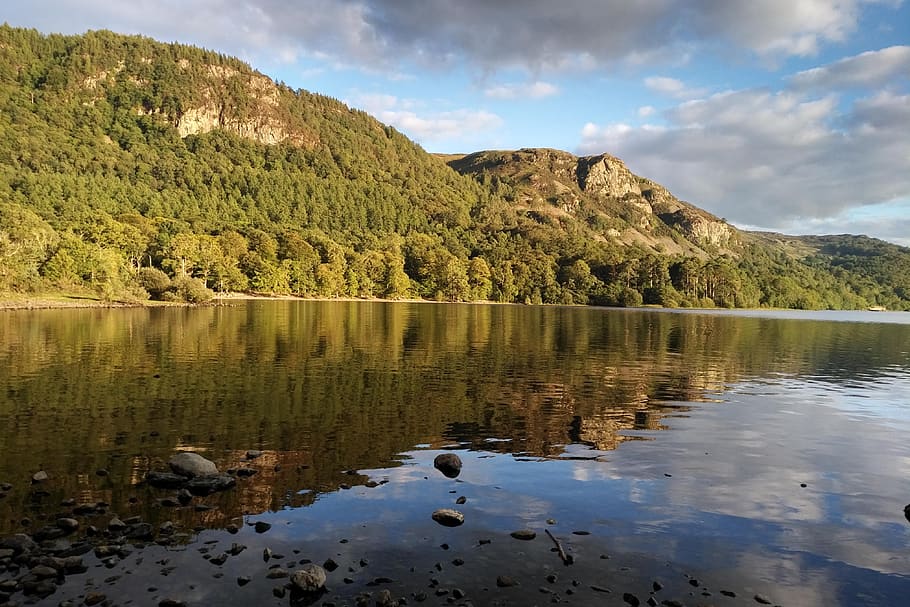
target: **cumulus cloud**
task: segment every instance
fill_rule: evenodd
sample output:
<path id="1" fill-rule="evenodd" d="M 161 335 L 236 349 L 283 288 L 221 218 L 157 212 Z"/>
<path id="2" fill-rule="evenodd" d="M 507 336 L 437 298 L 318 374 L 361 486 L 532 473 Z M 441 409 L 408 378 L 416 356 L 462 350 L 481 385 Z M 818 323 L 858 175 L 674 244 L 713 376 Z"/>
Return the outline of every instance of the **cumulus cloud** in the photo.
<path id="1" fill-rule="evenodd" d="M 690 99 L 702 96 L 707 93 L 706 89 L 688 87 L 683 81 L 674 78 L 658 76 L 645 77 L 644 84 L 648 89 L 658 94 L 669 97 L 679 99 Z"/>
<path id="2" fill-rule="evenodd" d="M 882 50 L 864 52 L 856 56 L 845 58 L 830 64 L 799 72 L 790 78 L 790 85 L 796 89 L 840 89 L 884 86 L 896 79 L 910 75 L 910 46 L 893 46 Z"/>
<path id="3" fill-rule="evenodd" d="M 860 99 L 844 108 L 834 95 L 815 98 L 788 91 L 742 90 L 719 93 L 701 100 L 685 102 L 665 112 L 666 125 L 637 127 L 622 124 L 586 125 L 581 134 L 580 153 L 612 152 L 625 160 L 632 170 L 663 183 L 675 194 L 734 222 L 774 229 L 798 229 L 800 224 L 837 217 L 853 207 L 910 199 L 910 139 L 906 135 L 906 125 L 910 123 L 910 96 L 886 92 Z"/>
<path id="4" fill-rule="evenodd" d="M 312 54 L 371 67 L 392 67 L 404 62 L 441 67 L 467 64 L 481 71 L 505 67 L 590 69 L 619 62 L 644 63 L 686 55 L 693 45 L 727 45 L 760 54 L 803 55 L 814 53 L 823 43 L 839 41 L 856 28 L 863 0 L 694 0 L 683 4 L 669 0 L 564 0 L 558 3 L 547 0 L 386 0 L 148 0 L 114 3 L 104 0 L 33 0 L 5 7 L 5 17 L 10 23 L 66 32 L 102 27 L 201 44 L 241 55 L 290 59 L 303 54 Z"/>
<path id="5" fill-rule="evenodd" d="M 489 136 L 490 132 L 500 128 L 504 122 L 499 116 L 486 110 L 461 108 L 442 110 L 430 110 L 422 101 L 381 94 L 360 94 L 350 103 L 372 114 L 381 121 L 394 126 L 410 137 L 425 142 L 456 144 L 470 142 L 485 136 Z"/>
<path id="6" fill-rule="evenodd" d="M 532 83 L 520 84 L 512 83 L 493 86 L 485 89 L 484 94 L 489 97 L 501 99 L 542 98 L 559 94 L 559 88 L 551 83 L 541 81 L 531 82 Z"/>

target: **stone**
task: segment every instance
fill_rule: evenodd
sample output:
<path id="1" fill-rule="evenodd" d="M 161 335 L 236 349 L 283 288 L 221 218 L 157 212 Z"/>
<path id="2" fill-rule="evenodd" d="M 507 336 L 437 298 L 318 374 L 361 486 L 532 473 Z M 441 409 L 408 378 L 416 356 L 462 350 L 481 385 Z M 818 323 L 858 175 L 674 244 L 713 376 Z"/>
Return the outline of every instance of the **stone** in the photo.
<path id="1" fill-rule="evenodd" d="M 99 604 L 106 600 L 107 598 L 105 594 L 96 592 L 88 592 L 85 596 L 83 601 L 85 605 L 90 606 Z"/>
<path id="2" fill-rule="evenodd" d="M 754 600 L 759 603 L 768 605 L 772 604 L 772 601 L 763 595 L 759 594 L 754 595 Z"/>
<path id="3" fill-rule="evenodd" d="M 498 575 L 496 581 L 496 586 L 502 588 L 511 587 L 517 585 L 514 579 L 508 576 L 502 575 Z"/>
<path id="4" fill-rule="evenodd" d="M 908 504 L 904 509 L 904 513 L 905 517 L 909 522 L 910 520 L 910 504 Z"/>
<path id="5" fill-rule="evenodd" d="M 464 522 L 464 515 L 460 512 L 456 510 L 444 508 L 445 509 L 438 509 L 432 513 L 432 519 L 441 525 L 449 527 L 454 527 L 462 525 Z"/>
<path id="6" fill-rule="evenodd" d="M 254 525 L 254 530 L 258 533 L 265 533 L 271 528 L 271 524 L 263 521 L 256 521 Z"/>
<path id="7" fill-rule="evenodd" d="M 215 464 L 209 460 L 196 453 L 190 452 L 180 452 L 172 456 L 168 463 L 173 473 L 192 478 L 217 475 L 219 472 Z"/>
<path id="8" fill-rule="evenodd" d="M 633 594 L 627 592 L 623 594 L 623 601 L 629 605 L 633 607 L 638 607 L 640 604 L 640 600 Z"/>
<path id="9" fill-rule="evenodd" d="M 215 475 L 203 476 L 190 479 L 186 484 L 186 489 L 192 494 L 198 496 L 205 496 L 217 492 L 223 491 L 235 486 L 236 482 L 234 478 L 228 475 L 223 475 L 217 474 Z"/>
<path id="10" fill-rule="evenodd" d="M 327 577 L 326 572 L 319 564 L 309 563 L 304 565 L 301 569 L 294 571 L 291 576 L 290 581 L 294 588 L 299 591 L 305 593 L 313 593 L 322 591 L 324 589 Z"/>
<path id="11" fill-rule="evenodd" d="M 154 487 L 161 488 L 180 488 L 186 483 L 187 479 L 185 476 L 173 473 L 152 471 L 146 474 L 146 482 Z"/>
<path id="12" fill-rule="evenodd" d="M 32 477 L 32 483 L 39 483 L 49 480 L 49 475 L 44 471 L 39 471 L 34 473 Z"/>
<path id="13" fill-rule="evenodd" d="M 76 531 L 79 527 L 79 521 L 72 518 L 65 517 L 57 519 L 56 523 L 57 527 L 67 533 L 71 533 Z"/>
<path id="14" fill-rule="evenodd" d="M 536 538 L 536 534 L 533 530 L 527 529 L 513 531 L 510 535 L 514 538 L 520 540 L 527 541 L 532 540 Z"/>
<path id="15" fill-rule="evenodd" d="M 245 455 L 246 460 L 252 460 L 258 458 L 262 456 L 262 451 L 260 450 L 248 450 Z"/>
<path id="16" fill-rule="evenodd" d="M 0 548 L 12 549 L 14 554 L 18 555 L 24 553 L 30 553 L 38 549 L 37 543 L 33 541 L 31 537 L 25 534 L 16 534 L 3 538 L 0 542 Z"/>
<path id="17" fill-rule="evenodd" d="M 434 467 L 444 475 L 449 478 L 456 478 L 460 473 L 462 466 L 461 458 L 455 453 L 444 453 L 436 456 L 434 460 Z"/>

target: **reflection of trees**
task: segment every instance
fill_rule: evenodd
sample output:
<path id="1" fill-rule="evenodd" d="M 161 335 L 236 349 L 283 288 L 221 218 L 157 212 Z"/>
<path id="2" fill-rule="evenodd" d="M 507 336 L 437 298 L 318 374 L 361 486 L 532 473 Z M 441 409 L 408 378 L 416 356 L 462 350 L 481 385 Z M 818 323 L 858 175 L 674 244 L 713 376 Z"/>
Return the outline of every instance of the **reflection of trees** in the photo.
<path id="1" fill-rule="evenodd" d="M 202 449 L 223 468 L 238 465 L 245 449 L 261 449 L 269 455 L 253 463 L 260 472 L 229 493 L 206 499 L 215 509 L 199 515 L 216 525 L 245 512 L 258 512 L 313 500 L 312 494 L 297 495 L 298 489 L 330 490 L 358 480 L 343 471 L 387 466 L 395 455 L 423 442 L 468 441 L 478 447 L 554 456 L 569 442 L 583 442 L 601 449 L 615 448 L 625 430 L 658 429 L 665 413 L 680 410 L 672 403 L 695 401 L 733 381 L 772 374 L 869 378 L 886 373 L 889 365 L 906 364 L 907 326 L 794 321 L 687 314 L 545 307 L 321 302 L 265 302 L 229 307 L 188 309 L 72 310 L 10 313 L 0 316 L 0 435 L 6 456 L 0 463 L 0 480 L 23 486 L 32 472 L 44 467 L 54 478 L 51 500 L 106 501 L 121 515 L 138 511 L 152 517 L 155 493 L 131 486 L 151 468 L 160 467 L 178 445 Z M 2 521 L 17 519 L 27 496 L 16 492 L 0 502 Z M 486 438 L 509 438 L 511 443 L 485 443 Z M 106 478 L 94 474 L 99 467 L 111 471 Z M 185 516 L 165 510 L 155 517 Z"/>

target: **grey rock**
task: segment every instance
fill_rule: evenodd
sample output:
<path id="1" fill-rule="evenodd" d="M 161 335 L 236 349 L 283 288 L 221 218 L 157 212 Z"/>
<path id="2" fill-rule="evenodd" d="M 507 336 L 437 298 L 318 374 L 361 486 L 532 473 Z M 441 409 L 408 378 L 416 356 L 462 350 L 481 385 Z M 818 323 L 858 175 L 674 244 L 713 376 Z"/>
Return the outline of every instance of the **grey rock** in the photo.
<path id="1" fill-rule="evenodd" d="M 180 452 L 172 456 L 168 463 L 173 473 L 192 478 L 217 475 L 219 472 L 215 464 L 209 460 L 196 453 L 190 452 Z"/>
<path id="2" fill-rule="evenodd" d="M 461 458 L 455 453 L 444 453 L 436 456 L 434 460 L 434 467 L 447 477 L 450 478 L 456 478 L 460 473 L 462 466 Z"/>
<path id="3" fill-rule="evenodd" d="M 772 601 L 763 595 L 759 594 L 755 594 L 754 599 L 755 601 L 761 604 L 765 604 L 767 605 L 772 604 Z"/>
<path id="4" fill-rule="evenodd" d="M 456 510 L 444 508 L 445 509 L 438 509 L 432 513 L 433 520 L 444 526 L 453 527 L 462 525 L 464 522 L 464 515 L 460 512 Z"/>
<path id="5" fill-rule="evenodd" d="M 321 566 L 313 563 L 308 563 L 300 569 L 293 572 L 290 580 L 293 587 L 301 592 L 308 593 L 320 592 L 325 586 L 327 577 L 326 572 Z"/>
<path id="6" fill-rule="evenodd" d="M 49 480 L 49 475 L 44 471 L 39 471 L 34 473 L 32 477 L 32 483 L 39 483 Z"/>
<path id="7" fill-rule="evenodd" d="M 12 549 L 16 555 L 23 553 L 29 553 L 37 549 L 38 545 L 27 534 L 15 534 L 0 540 L 0 548 L 5 548 Z"/>
<path id="8" fill-rule="evenodd" d="M 517 585 L 516 581 L 512 578 L 508 576 L 502 575 L 498 575 L 496 581 L 496 586 L 502 588 L 511 587 Z"/>
<path id="9" fill-rule="evenodd" d="M 79 529 L 79 524 L 78 520 L 71 518 L 66 517 L 57 519 L 56 524 L 59 528 L 68 533 L 74 532 Z"/>
<path id="10" fill-rule="evenodd" d="M 260 450 L 248 450 L 245 455 L 246 459 L 248 460 L 252 460 L 262 456 L 262 451 Z"/>

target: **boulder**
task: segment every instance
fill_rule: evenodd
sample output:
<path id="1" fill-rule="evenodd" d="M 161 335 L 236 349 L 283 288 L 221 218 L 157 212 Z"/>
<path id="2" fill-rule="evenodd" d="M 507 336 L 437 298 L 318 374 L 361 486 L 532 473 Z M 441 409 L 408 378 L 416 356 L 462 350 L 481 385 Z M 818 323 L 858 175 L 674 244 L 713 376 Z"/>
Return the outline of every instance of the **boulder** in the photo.
<path id="1" fill-rule="evenodd" d="M 217 475 L 219 472 L 215 464 L 211 461 L 193 452 L 179 452 L 169 459 L 168 464 L 172 471 L 176 474 L 192 478 Z"/>
<path id="2" fill-rule="evenodd" d="M 320 592 L 324 589 L 327 577 L 325 570 L 319 564 L 309 563 L 304 565 L 301 569 L 295 571 L 291 576 L 290 581 L 294 589 L 300 592 L 307 593 L 315 593 Z"/>
<path id="3" fill-rule="evenodd" d="M 444 474 L 447 478 L 456 478 L 460 473 L 462 467 L 462 463 L 458 455 L 454 453 L 444 453 L 437 456 L 434 460 L 434 467 Z"/>
<path id="4" fill-rule="evenodd" d="M 438 509 L 432 513 L 432 519 L 443 526 L 454 527 L 464 524 L 464 515 L 459 511 L 451 509 Z"/>

